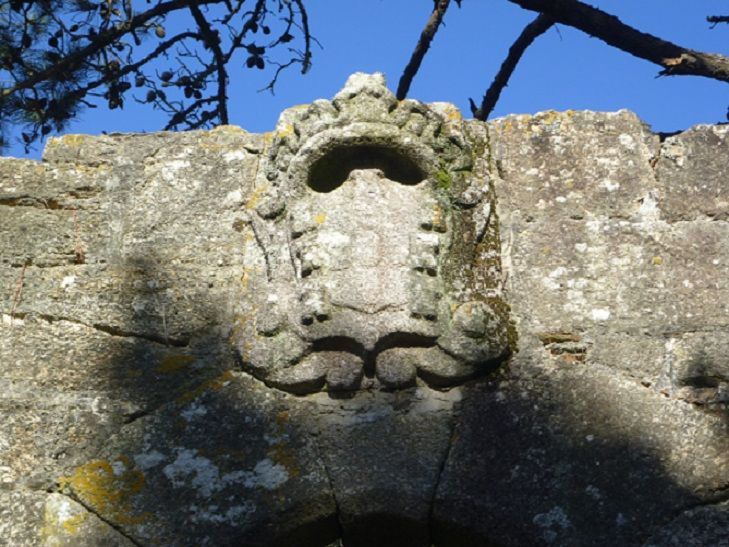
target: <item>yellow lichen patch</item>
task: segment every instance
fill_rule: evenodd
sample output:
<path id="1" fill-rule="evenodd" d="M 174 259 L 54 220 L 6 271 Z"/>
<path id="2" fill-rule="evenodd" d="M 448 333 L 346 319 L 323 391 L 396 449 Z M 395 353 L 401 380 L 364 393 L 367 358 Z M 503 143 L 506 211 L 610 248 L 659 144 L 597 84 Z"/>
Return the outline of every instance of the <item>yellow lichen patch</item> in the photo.
<path id="1" fill-rule="evenodd" d="M 204 393 L 211 391 L 217 391 L 235 378 L 232 370 L 226 370 L 221 374 L 204 382 L 195 388 L 188 391 L 180 395 L 177 400 L 182 403 L 187 403 L 192 401 Z"/>
<path id="2" fill-rule="evenodd" d="M 250 280 L 250 274 L 253 268 L 249 267 L 245 267 L 243 271 L 243 275 L 241 277 L 241 286 L 244 291 L 248 288 Z"/>
<path id="3" fill-rule="evenodd" d="M 276 132 L 276 136 L 281 139 L 282 139 L 294 133 L 294 126 L 290 123 L 285 125 L 282 129 Z"/>
<path id="4" fill-rule="evenodd" d="M 447 107 L 445 114 L 447 121 L 452 122 L 458 121 L 462 121 L 463 117 L 460 111 L 454 106 L 451 105 Z"/>
<path id="5" fill-rule="evenodd" d="M 552 110 L 548 110 L 550 111 L 543 112 L 539 114 L 535 121 L 537 121 L 543 124 L 549 125 L 561 119 L 561 117 L 559 112 Z"/>
<path id="6" fill-rule="evenodd" d="M 246 203 L 245 207 L 249 209 L 254 209 L 258 205 L 265 193 L 268 189 L 268 185 L 263 185 L 254 189 Z"/>
<path id="7" fill-rule="evenodd" d="M 275 463 L 284 467 L 287 472 L 289 477 L 296 477 L 300 475 L 301 471 L 297 463 L 297 459 L 292 451 L 288 449 L 282 441 L 272 446 L 268 454 L 269 458 Z"/>
<path id="8" fill-rule="evenodd" d="M 218 142 L 213 140 L 209 140 L 204 137 L 198 142 L 198 147 L 202 150 L 213 153 L 218 153 L 223 150 L 223 146 Z"/>
<path id="9" fill-rule="evenodd" d="M 436 205 L 433 209 L 433 214 L 431 222 L 432 224 L 432 229 L 437 232 L 443 233 L 447 230 L 446 221 L 446 215 L 444 210 L 440 205 Z"/>
<path id="10" fill-rule="evenodd" d="M 49 139 L 48 146 L 52 147 L 57 146 L 63 146 L 76 147 L 81 145 L 91 138 L 93 138 L 89 135 L 83 134 L 69 134 L 58 137 L 53 137 Z"/>
<path id="11" fill-rule="evenodd" d="M 290 418 L 289 413 L 288 411 L 280 411 L 276 416 L 276 421 L 277 425 L 281 428 L 288 422 Z"/>
<path id="12" fill-rule="evenodd" d="M 326 220 L 327 217 L 326 214 L 320 213 L 321 214 L 317 214 L 314 218 L 315 223 L 319 225 L 323 224 Z"/>
<path id="13" fill-rule="evenodd" d="M 133 467 L 129 459 L 124 457 L 119 457 L 113 463 L 106 460 L 96 460 L 78 467 L 72 475 L 60 478 L 59 483 L 62 489 L 70 490 L 85 504 L 92 507 L 97 513 L 107 520 L 119 524 L 130 525 L 141 524 L 149 518 L 149 513 L 135 514 L 132 505 L 133 497 L 141 491 L 145 483 L 144 475 L 141 471 Z"/>
<path id="14" fill-rule="evenodd" d="M 663 261 L 662 257 L 658 256 L 654 256 L 652 259 L 653 266 L 654 265 L 658 266 L 662 265 Z"/>
<path id="15" fill-rule="evenodd" d="M 191 363 L 195 361 L 194 357 L 187 355 L 168 355 L 161 359 L 156 371 L 165 374 L 175 373 L 187 368 Z"/>
<path id="16" fill-rule="evenodd" d="M 88 513 L 80 513 L 69 518 L 62 522 L 63 529 L 70 534 L 75 535 L 78 531 L 81 525 L 85 522 L 88 517 Z"/>

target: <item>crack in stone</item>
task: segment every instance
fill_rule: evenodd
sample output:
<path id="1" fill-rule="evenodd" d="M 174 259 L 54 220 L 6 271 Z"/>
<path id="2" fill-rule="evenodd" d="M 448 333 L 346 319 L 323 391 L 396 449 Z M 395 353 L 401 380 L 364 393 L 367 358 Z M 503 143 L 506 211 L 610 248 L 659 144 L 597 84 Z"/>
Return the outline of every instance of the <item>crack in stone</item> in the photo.
<path id="1" fill-rule="evenodd" d="M 66 192 L 55 197 L 44 198 L 36 197 L 29 195 L 17 195 L 13 197 L 0 197 L 0 206 L 13 207 L 25 207 L 52 210 L 78 210 L 85 207 L 79 207 L 80 203 L 69 204 L 61 202 L 65 200 L 81 200 L 88 199 L 99 194 L 100 191 L 87 188 L 74 191 Z"/>
<path id="2" fill-rule="evenodd" d="M 427 521 L 428 535 L 430 544 L 435 546 L 434 529 L 434 512 L 436 499 L 443 475 L 445 469 L 450 457 L 456 435 L 456 428 L 460 425 L 461 415 L 461 411 L 453 409 L 454 414 L 451 419 L 451 428 L 448 441 L 448 445 L 439 464 L 432 495 L 430 500 Z"/>
<path id="3" fill-rule="evenodd" d="M 342 541 L 344 536 L 344 528 L 341 519 L 341 510 L 337 496 L 332 476 L 326 462 L 321 453 L 320 449 L 316 443 L 312 443 L 320 461 L 325 474 L 335 508 L 335 519 L 337 524 L 338 540 L 333 545 L 343 545 Z M 319 429 L 319 425 L 314 425 L 318 430 L 316 434 L 317 436 L 321 435 L 321 431 Z"/>
<path id="4" fill-rule="evenodd" d="M 131 331 L 127 331 L 119 327 L 97 323 L 91 324 L 65 316 L 58 316 L 50 314 L 40 314 L 24 312 L 16 312 L 7 315 L 14 319 L 24 319 L 29 316 L 34 316 L 49 323 L 64 321 L 94 329 L 112 336 L 140 339 L 167 346 L 180 347 L 186 347 L 190 345 L 190 340 L 188 336 L 177 338 L 172 338 L 160 335 L 140 333 Z"/>
<path id="5" fill-rule="evenodd" d="M 145 546 L 126 533 L 121 527 L 106 518 L 97 512 L 90 506 L 85 503 L 75 495 L 64 493 L 58 489 L 54 489 L 54 492 L 63 496 L 77 503 L 85 509 L 89 513 L 95 516 L 134 545 L 138 547 L 145 547 Z"/>

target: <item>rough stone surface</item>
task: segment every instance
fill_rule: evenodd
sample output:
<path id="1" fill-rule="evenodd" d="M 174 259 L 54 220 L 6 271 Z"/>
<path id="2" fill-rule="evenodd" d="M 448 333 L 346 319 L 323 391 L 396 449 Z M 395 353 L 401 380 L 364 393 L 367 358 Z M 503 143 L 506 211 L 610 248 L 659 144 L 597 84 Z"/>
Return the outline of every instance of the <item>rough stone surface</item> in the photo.
<path id="1" fill-rule="evenodd" d="M 437 546 L 508 545 L 622 546 L 727 545 L 729 484 L 729 233 L 724 179 L 729 160 L 727 127 L 700 126 L 665 139 L 653 134 L 631 113 L 549 112 L 484 122 L 465 122 L 451 105 L 396 101 L 380 76 L 354 75 L 336 98 L 284 111 L 275 132 L 258 136 L 230 126 L 206 132 L 64 137 L 50 141 L 42 162 L 0 158 L 0 520 L 0 545 L 68 545 Z"/>
<path id="2" fill-rule="evenodd" d="M 94 547 L 100 545 L 112 547 L 133 547 L 135 544 L 81 505 L 67 497 L 53 492 L 47 497 L 45 505 L 43 536 L 45 547 Z"/>
<path id="3" fill-rule="evenodd" d="M 384 545 L 401 546 L 421 546 L 430 544 L 429 518 L 436 483 L 448 451 L 455 410 L 460 400 L 460 390 L 453 389 L 447 393 L 440 393 L 424 387 L 390 393 L 362 394 L 343 401 L 320 399 L 319 445 L 322 457 L 330 477 L 337 504 L 338 516 L 345 545 L 360 546 Z"/>
<path id="4" fill-rule="evenodd" d="M 707 546 L 724 547 L 729 546 L 729 503 L 725 502 L 718 504 L 701 507 L 687 511 L 662 529 L 646 543 L 644 547 L 668 547 L 681 546 L 700 547 Z"/>

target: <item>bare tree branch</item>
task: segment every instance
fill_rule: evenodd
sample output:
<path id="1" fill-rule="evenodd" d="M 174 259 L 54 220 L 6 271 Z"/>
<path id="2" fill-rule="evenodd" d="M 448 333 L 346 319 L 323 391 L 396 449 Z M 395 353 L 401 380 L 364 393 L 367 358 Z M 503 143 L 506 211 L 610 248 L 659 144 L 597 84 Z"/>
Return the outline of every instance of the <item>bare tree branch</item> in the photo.
<path id="1" fill-rule="evenodd" d="M 305 43 L 305 48 L 303 56 L 301 73 L 306 74 L 310 68 L 311 64 L 311 38 L 308 21 L 308 15 L 302 1 L 300 0 L 293 0 L 299 8 L 299 10 L 302 22 L 304 39 Z"/>
<path id="2" fill-rule="evenodd" d="M 435 0 L 435 7 L 423 30 L 410 59 L 404 70 L 399 82 L 396 95 L 399 100 L 404 99 L 407 95 L 411 84 L 414 77 L 417 73 L 424 57 L 427 52 L 449 6 L 451 0 Z"/>
<path id="3" fill-rule="evenodd" d="M 729 82 L 729 58 L 718 54 L 705 53 L 685 48 L 647 33 L 642 32 L 621 22 L 618 18 L 577 0 L 508 0 L 526 9 L 539 12 L 552 17 L 556 22 L 571 26 L 599 39 L 614 47 L 637 57 L 645 59 L 663 67 L 660 75 L 688 75 L 701 76 L 722 81 Z"/>
<path id="4" fill-rule="evenodd" d="M 729 16 L 707 16 L 706 21 L 707 19 L 707 22 L 711 23 L 711 28 L 715 28 L 717 24 L 722 23 L 729 23 Z"/>
<path id="5" fill-rule="evenodd" d="M 481 106 L 477 108 L 473 100 L 469 100 L 474 118 L 484 121 L 488 118 L 499 99 L 503 88 L 507 86 L 510 78 L 517 65 L 526 49 L 531 45 L 536 38 L 548 30 L 555 21 L 545 14 L 541 14 L 525 27 L 520 35 L 510 48 L 507 56 L 483 98 Z"/>
<path id="6" fill-rule="evenodd" d="M 217 34 L 213 32 L 209 24 L 200 10 L 195 0 L 190 2 L 189 8 L 201 32 L 205 43 L 212 51 L 216 67 L 218 84 L 218 113 L 221 124 L 227 125 L 229 123 L 227 105 L 226 85 L 228 76 L 225 67 L 225 57 L 220 47 L 220 40 Z"/>

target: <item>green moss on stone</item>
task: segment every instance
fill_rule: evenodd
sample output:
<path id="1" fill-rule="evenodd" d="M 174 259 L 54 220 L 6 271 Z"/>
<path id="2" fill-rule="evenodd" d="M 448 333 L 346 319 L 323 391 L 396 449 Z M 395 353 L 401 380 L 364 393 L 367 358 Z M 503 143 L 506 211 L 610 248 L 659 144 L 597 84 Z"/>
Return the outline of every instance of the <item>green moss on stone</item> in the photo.
<path id="1" fill-rule="evenodd" d="M 437 171 L 435 175 L 436 183 L 437 187 L 442 190 L 449 190 L 452 185 L 452 178 L 448 172 L 445 168 L 442 168 Z"/>

